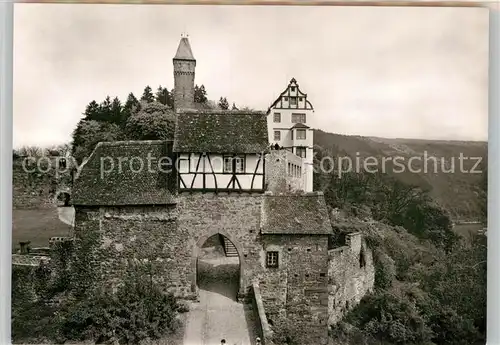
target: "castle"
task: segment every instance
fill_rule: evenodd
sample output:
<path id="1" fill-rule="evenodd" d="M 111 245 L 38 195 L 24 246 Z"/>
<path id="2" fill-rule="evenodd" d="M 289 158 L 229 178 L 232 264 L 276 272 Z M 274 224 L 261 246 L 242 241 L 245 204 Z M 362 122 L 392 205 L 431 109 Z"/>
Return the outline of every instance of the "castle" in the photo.
<path id="1" fill-rule="evenodd" d="M 312 192 L 313 131 L 305 124 L 313 112 L 313 107 L 294 79 L 266 111 L 196 110 L 194 104 L 195 61 L 188 39 L 183 37 L 173 60 L 175 81 L 174 104 L 177 118 L 174 139 L 170 141 L 148 141 L 102 142 L 98 144 L 74 181 L 72 192 L 72 203 L 75 209 L 74 238 L 78 240 L 94 239 L 93 256 L 101 264 L 97 273 L 104 283 L 118 283 L 132 261 L 152 263 L 154 280 L 166 290 L 186 299 L 196 299 L 198 295 L 197 274 L 197 260 L 203 245 L 210 236 L 219 235 L 226 248 L 231 246 L 239 255 L 240 271 L 238 296 L 240 300 L 253 300 L 258 314 L 264 343 L 272 344 L 272 331 L 287 322 L 293 325 L 296 338 L 303 343 L 327 344 L 328 326 L 338 321 L 346 310 L 373 289 L 374 275 L 372 255 L 358 232 L 346 236 L 345 246 L 336 247 L 331 241 L 333 231 L 328 210 L 322 192 Z"/>

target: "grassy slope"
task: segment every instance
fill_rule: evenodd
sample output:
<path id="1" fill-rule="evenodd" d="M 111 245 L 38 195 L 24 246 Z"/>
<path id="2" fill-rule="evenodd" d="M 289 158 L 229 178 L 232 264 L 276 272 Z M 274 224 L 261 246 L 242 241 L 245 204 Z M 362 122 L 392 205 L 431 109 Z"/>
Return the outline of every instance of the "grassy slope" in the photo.
<path id="1" fill-rule="evenodd" d="M 422 157 L 426 151 L 428 156 L 438 157 L 438 174 L 434 173 L 433 162 L 429 161 L 428 172 L 415 173 L 408 171 L 401 173 L 393 173 L 396 177 L 404 182 L 417 185 L 430 190 L 430 194 L 440 203 L 449 210 L 454 219 L 467 220 L 474 220 L 478 218 L 479 208 L 477 194 L 481 174 L 473 174 L 460 172 L 459 157 L 461 152 L 466 157 L 482 157 L 485 163 L 487 156 L 487 142 L 439 141 L 408 139 L 392 139 L 341 135 L 315 130 L 314 139 L 314 144 L 326 150 L 335 157 L 345 155 L 355 157 L 358 152 L 360 157 L 372 156 L 377 157 L 394 157 L 399 156 L 404 157 L 406 162 L 413 156 Z M 455 173 L 440 172 L 441 157 L 445 158 L 448 163 L 447 170 L 453 157 L 455 157 Z M 475 163 L 475 160 L 464 161 L 464 171 L 469 171 Z M 415 169 L 419 167 L 419 162 L 415 160 L 412 165 Z M 391 164 L 389 160 L 386 172 L 391 173 Z M 420 165 L 422 171 L 424 166 Z"/>
<path id="2" fill-rule="evenodd" d="M 59 220 L 56 207 L 51 209 L 17 209 L 13 210 L 13 220 L 12 241 L 13 249 L 19 247 L 19 241 L 31 241 L 31 247 L 44 247 L 48 246 L 48 241 L 51 237 L 58 236 L 68 236 L 70 232 L 70 227 Z"/>

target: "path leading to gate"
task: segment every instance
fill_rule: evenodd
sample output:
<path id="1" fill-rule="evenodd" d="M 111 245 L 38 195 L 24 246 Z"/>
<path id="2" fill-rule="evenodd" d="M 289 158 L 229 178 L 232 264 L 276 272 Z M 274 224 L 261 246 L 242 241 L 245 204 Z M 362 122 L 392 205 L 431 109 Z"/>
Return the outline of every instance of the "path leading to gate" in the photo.
<path id="1" fill-rule="evenodd" d="M 71 226 L 74 226 L 75 212 L 75 211 L 74 207 L 70 206 L 68 207 L 59 207 L 57 208 L 58 212 L 58 216 L 59 218 L 62 222 Z"/>
<path id="2" fill-rule="evenodd" d="M 238 282 L 238 257 L 220 257 L 208 259 L 199 260 L 198 267 L 198 285 L 200 289 L 200 301 L 193 304 L 188 315 L 184 339 L 184 345 L 219 345 L 222 338 L 226 340 L 226 345 L 254 345 L 257 336 L 253 311 L 248 306 L 237 302 L 236 297 Z"/>

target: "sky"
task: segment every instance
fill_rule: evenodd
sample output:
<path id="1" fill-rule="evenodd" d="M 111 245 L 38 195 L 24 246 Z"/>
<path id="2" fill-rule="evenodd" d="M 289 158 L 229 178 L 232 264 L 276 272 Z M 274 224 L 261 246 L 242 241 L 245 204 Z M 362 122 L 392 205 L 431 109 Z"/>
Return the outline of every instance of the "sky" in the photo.
<path id="1" fill-rule="evenodd" d="M 302 91 L 306 93 L 315 110 L 310 126 L 333 133 L 368 136 L 452 140 L 487 140 L 488 74 L 488 14 L 486 9 L 471 8 L 390 7 L 232 6 L 14 4 L 14 147 L 29 145 L 47 146 L 70 142 L 72 132 L 90 100 L 103 101 L 107 95 L 125 100 L 130 91 L 139 97 L 147 84 L 155 90 L 160 85 L 173 88 L 173 59 L 182 33 L 187 32 L 196 61 L 196 84 L 205 86 L 209 99 L 217 100 L 222 96 L 240 107 L 246 106 L 265 111 L 294 77 Z"/>

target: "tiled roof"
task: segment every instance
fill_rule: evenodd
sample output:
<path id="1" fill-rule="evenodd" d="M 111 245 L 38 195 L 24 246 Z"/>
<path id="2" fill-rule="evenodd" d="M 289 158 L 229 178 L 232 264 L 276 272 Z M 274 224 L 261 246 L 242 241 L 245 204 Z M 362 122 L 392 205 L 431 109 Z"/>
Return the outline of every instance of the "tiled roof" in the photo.
<path id="1" fill-rule="evenodd" d="M 310 128 L 310 127 L 304 124 L 300 123 L 296 123 L 295 125 L 291 127 L 291 129 L 298 128 Z"/>
<path id="2" fill-rule="evenodd" d="M 327 207 L 323 195 L 319 193 L 272 195 L 266 193 L 262 204 L 261 225 L 261 234 L 292 234 L 325 235 L 333 233 L 330 222 Z"/>
<path id="3" fill-rule="evenodd" d="M 174 203 L 173 193 L 175 193 L 176 183 L 176 174 L 172 167 L 174 163 L 172 158 L 170 167 L 172 171 L 168 172 L 169 167 L 159 166 L 160 162 L 167 163 L 167 157 L 171 157 L 172 141 L 153 141 L 138 141 L 104 142 L 98 144 L 73 183 L 73 205 L 117 206 L 122 205 L 158 205 Z M 143 165 L 141 170 L 141 161 Z"/>
<path id="4" fill-rule="evenodd" d="M 177 114 L 177 121 L 173 148 L 174 152 L 225 153 L 259 153 L 265 151 L 269 146 L 266 114 L 264 112 L 246 111 L 234 111 L 213 110 L 209 111 L 185 111 Z"/>
<path id="5" fill-rule="evenodd" d="M 180 42 L 175 56 L 174 59 L 185 60 L 195 60 L 191 49 L 189 41 L 187 37 L 183 37 Z"/>

